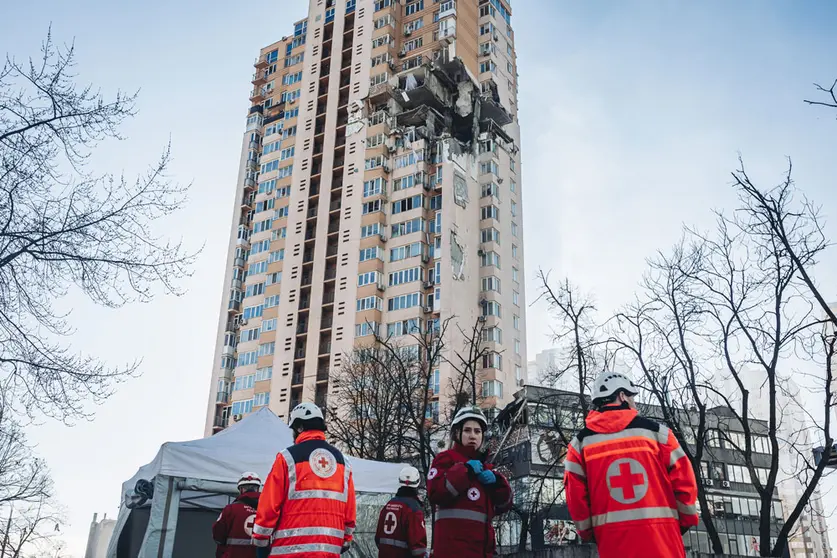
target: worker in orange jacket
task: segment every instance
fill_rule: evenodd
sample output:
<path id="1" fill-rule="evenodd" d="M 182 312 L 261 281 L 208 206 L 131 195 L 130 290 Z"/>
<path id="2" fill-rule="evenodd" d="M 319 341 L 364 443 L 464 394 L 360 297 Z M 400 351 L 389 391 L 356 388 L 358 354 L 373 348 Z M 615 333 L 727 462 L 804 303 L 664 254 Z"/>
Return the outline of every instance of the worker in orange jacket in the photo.
<path id="1" fill-rule="evenodd" d="M 271 556 L 298 554 L 310 558 L 335 558 L 349 549 L 356 523 L 356 506 L 354 486 L 351 470 L 342 453 L 325 441 L 325 424 L 322 411 L 313 403 L 302 403 L 291 410 L 290 425 L 296 435 L 296 443 L 279 453 L 267 478 L 259 501 L 253 532 L 253 543 L 259 546 L 271 545 Z"/>
<path id="2" fill-rule="evenodd" d="M 692 465 L 673 434 L 666 426 L 638 416 L 634 396 L 639 392 L 634 383 L 622 373 L 605 372 L 594 382 L 592 398 L 596 409 L 588 414 L 585 426 L 571 442 L 564 464 L 565 493 L 569 512 L 583 541 L 595 540 L 601 558 L 683 558 L 686 554 L 681 534 L 698 524 L 697 500 L 697 485 Z"/>

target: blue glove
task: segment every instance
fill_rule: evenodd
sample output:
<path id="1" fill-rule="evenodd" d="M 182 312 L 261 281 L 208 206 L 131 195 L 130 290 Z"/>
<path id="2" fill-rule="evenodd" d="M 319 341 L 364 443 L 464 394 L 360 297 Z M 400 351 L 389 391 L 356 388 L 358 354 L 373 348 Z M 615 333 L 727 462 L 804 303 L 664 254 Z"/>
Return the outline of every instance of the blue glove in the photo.
<path id="1" fill-rule="evenodd" d="M 483 464 L 478 460 L 471 460 L 466 462 L 466 466 L 472 470 L 474 474 L 479 475 L 483 470 Z"/>
<path id="2" fill-rule="evenodd" d="M 477 478 L 480 483 L 484 485 L 491 485 L 495 483 L 497 479 L 495 473 L 490 470 L 484 470 L 478 474 L 477 473 Z"/>

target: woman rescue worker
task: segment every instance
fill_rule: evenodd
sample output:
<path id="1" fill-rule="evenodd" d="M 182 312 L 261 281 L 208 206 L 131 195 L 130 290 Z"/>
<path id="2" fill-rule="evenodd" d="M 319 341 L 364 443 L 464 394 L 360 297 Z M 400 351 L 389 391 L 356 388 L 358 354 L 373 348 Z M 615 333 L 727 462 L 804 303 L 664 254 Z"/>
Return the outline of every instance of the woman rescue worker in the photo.
<path id="1" fill-rule="evenodd" d="M 487 421 L 479 407 L 467 407 L 456 413 L 451 426 L 452 447 L 436 456 L 427 475 L 428 497 L 435 510 L 433 545 L 433 558 L 492 558 L 495 550 L 495 534 L 491 522 L 494 517 L 509 510 L 512 505 L 512 491 L 506 478 L 493 470 L 493 465 L 486 463 L 482 449 Z"/>

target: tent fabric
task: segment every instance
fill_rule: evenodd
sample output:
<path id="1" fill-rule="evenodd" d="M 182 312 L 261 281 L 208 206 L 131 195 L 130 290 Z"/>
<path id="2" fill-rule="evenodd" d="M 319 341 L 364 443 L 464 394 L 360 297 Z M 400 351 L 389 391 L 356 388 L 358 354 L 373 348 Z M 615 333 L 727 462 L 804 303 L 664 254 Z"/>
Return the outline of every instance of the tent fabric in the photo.
<path id="1" fill-rule="evenodd" d="M 278 452 L 294 443 L 293 431 L 266 407 L 210 437 L 182 442 L 170 442 L 163 444 L 153 460 L 139 469 L 133 477 L 122 485 L 122 498 L 127 503 L 138 480 L 142 479 L 152 481 L 157 475 L 213 481 L 236 484 L 242 472 L 253 471 L 266 478 Z M 356 491 L 370 493 L 394 493 L 398 489 L 397 477 L 403 465 L 365 460 L 346 456 L 352 469 Z"/>

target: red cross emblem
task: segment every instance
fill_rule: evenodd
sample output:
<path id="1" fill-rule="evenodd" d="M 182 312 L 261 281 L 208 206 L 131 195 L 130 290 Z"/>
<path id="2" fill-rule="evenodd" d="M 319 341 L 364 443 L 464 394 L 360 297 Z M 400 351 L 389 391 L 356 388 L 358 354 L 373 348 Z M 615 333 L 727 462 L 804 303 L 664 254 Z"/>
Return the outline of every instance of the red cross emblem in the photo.
<path id="1" fill-rule="evenodd" d="M 384 523 L 384 534 L 390 535 L 394 533 L 397 526 L 397 518 L 393 512 L 387 512 Z"/>
<path id="2" fill-rule="evenodd" d="M 318 448 L 312 452 L 309 458 L 309 464 L 314 474 L 321 478 L 330 478 L 337 470 L 337 464 L 336 459 L 332 453 L 322 448 Z"/>
<path id="3" fill-rule="evenodd" d="M 648 488 L 648 477 L 645 469 L 636 459 L 624 458 L 612 462 L 607 470 L 607 483 L 611 496 L 617 501 L 624 504 L 630 504 L 639 501 L 646 495 Z"/>

